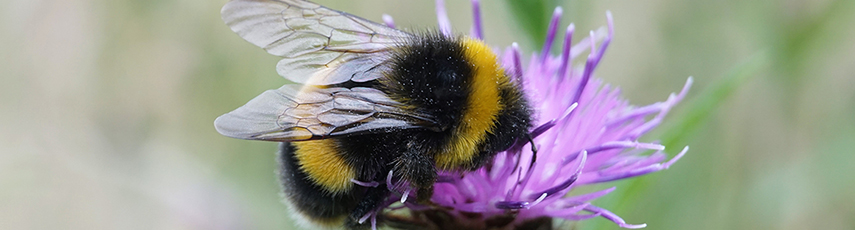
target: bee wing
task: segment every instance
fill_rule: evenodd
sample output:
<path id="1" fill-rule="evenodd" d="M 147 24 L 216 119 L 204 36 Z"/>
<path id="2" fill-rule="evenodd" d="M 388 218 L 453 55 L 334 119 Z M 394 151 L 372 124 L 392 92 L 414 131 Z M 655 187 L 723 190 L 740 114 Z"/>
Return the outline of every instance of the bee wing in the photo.
<path id="1" fill-rule="evenodd" d="M 343 12 L 333 10 L 310 2 L 298 0 L 232 0 L 222 8 L 222 18 L 229 27 L 247 41 L 264 49 L 270 53 L 284 58 L 277 65 L 277 72 L 287 79 L 297 83 L 306 83 L 315 72 L 333 68 L 339 68 L 338 75 L 327 75 L 327 79 L 314 79 L 323 81 L 312 84 L 329 85 L 353 80 L 358 82 L 371 80 L 382 76 L 373 72 L 380 63 L 387 59 L 389 55 L 375 55 L 385 53 L 398 42 L 414 35 Z M 360 65 L 341 63 L 360 62 Z"/>
<path id="2" fill-rule="evenodd" d="M 216 130 L 227 137 L 273 141 L 294 141 L 320 139 L 371 131 L 376 132 L 425 127 L 434 127 L 435 123 L 427 116 L 414 113 L 404 109 L 404 105 L 391 99 L 377 89 L 360 87 L 348 88 L 323 88 L 307 86 L 298 91 L 299 85 L 286 85 L 278 89 L 266 91 L 239 108 L 215 119 Z"/>

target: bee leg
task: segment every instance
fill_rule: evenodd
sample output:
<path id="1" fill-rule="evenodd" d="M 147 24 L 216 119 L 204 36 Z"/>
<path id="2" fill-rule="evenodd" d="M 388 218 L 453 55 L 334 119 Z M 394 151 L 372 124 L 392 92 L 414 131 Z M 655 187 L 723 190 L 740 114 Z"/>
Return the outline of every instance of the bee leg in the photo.
<path id="1" fill-rule="evenodd" d="M 373 211 L 377 210 L 378 206 L 382 204 L 389 195 L 389 191 L 384 183 L 379 186 L 367 189 L 364 195 L 360 198 L 361 200 L 351 213 L 345 225 L 348 229 L 369 229 L 371 226 L 370 218 L 365 218 Z"/>
<path id="2" fill-rule="evenodd" d="M 414 144 L 410 143 L 406 151 L 394 161 L 394 166 L 393 171 L 403 179 L 409 182 L 418 189 L 417 194 L 417 201 L 420 203 L 428 203 L 433 193 L 433 186 L 436 181 L 437 174 L 432 157 L 428 156 L 421 148 L 414 148 Z"/>

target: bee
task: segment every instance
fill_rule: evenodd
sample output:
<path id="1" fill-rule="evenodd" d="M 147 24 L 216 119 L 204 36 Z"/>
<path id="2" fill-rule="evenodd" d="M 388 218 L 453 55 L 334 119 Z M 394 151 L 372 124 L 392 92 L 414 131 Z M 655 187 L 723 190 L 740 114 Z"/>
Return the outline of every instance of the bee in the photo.
<path id="1" fill-rule="evenodd" d="M 219 133 L 234 138 L 281 142 L 278 155 L 279 173 L 285 200 L 297 220 L 306 222 L 315 227 L 338 228 L 366 228 L 360 219 L 379 207 L 391 194 L 386 182 L 374 187 L 357 185 L 356 181 L 386 181 L 388 176 L 394 181 L 405 182 L 413 187 L 418 202 L 429 203 L 438 170 L 465 172 L 482 166 L 498 152 L 529 136 L 532 113 L 519 84 L 499 65 L 497 55 L 480 40 L 462 36 L 444 36 L 437 32 L 409 33 L 310 2 L 298 0 L 232 0 L 222 8 L 222 17 L 226 24 L 242 38 L 283 59 L 276 65 L 277 73 L 292 82 L 277 89 L 265 91 L 243 106 L 216 119 L 215 126 Z"/>

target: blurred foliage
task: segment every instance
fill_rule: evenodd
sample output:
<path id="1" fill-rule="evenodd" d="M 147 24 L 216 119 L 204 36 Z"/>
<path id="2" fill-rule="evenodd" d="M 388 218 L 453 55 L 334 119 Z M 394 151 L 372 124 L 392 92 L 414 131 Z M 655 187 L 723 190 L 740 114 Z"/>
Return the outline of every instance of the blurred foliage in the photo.
<path id="1" fill-rule="evenodd" d="M 691 101 L 683 102 L 687 108 L 685 113 L 672 116 L 671 126 L 659 128 L 664 131 L 660 138 L 662 145 L 666 146 L 666 149 L 681 149 L 681 144 L 694 137 L 699 128 L 703 127 L 721 106 L 725 102 L 732 97 L 737 90 L 751 79 L 759 75 L 759 71 L 767 69 L 768 61 L 769 58 L 765 52 L 761 51 L 755 54 L 743 63 L 740 63 L 719 78 Z"/>
<path id="2" fill-rule="evenodd" d="M 273 156 L 276 144 L 224 138 L 213 129 L 212 119 L 239 106 L 265 90 L 286 83 L 273 68 L 279 59 L 242 40 L 223 24 L 218 13 L 225 1 L 54 0 L 38 1 L 13 0 L 0 3 L 0 73 L 5 83 L 0 85 L 0 188 L 0 229 L 290 229 L 294 227 L 279 199 Z M 670 0 L 608 1 L 604 0 L 481 1 L 487 43 L 502 48 L 517 40 L 525 53 L 539 52 L 553 8 L 561 5 L 565 14 L 559 29 L 574 21 L 580 38 L 605 24 L 605 10 L 613 11 L 616 35 L 596 74 L 606 82 L 620 86 L 627 100 L 638 105 L 664 100 L 670 92 L 679 90 L 688 75 L 696 80 L 687 97 L 646 140 L 661 140 L 672 154 L 687 144 L 692 148 L 672 169 L 603 186 L 617 186 L 617 191 L 593 203 L 611 210 L 630 223 L 647 223 L 650 229 L 852 229 L 855 225 L 855 166 L 855 119 L 855 45 L 855 0 L 674 1 Z M 377 21 L 383 12 L 392 15 L 399 27 L 415 30 L 435 27 L 434 2 L 317 0 L 325 5 Z M 447 1 L 449 15 L 456 32 L 467 32 L 471 22 L 469 1 Z M 615 225 L 601 218 L 579 222 L 565 221 L 562 226 L 579 229 L 618 229 Z"/>
<path id="3" fill-rule="evenodd" d="M 518 24 L 520 29 L 524 30 L 526 34 L 530 37 L 533 47 L 542 47 L 547 34 L 546 32 L 554 10 L 557 0 L 533 0 L 527 1 L 507 0 L 503 2 L 508 5 L 509 9 L 514 17 L 514 21 Z"/>
<path id="4" fill-rule="evenodd" d="M 731 98 L 739 87 L 745 85 L 747 81 L 758 75 L 759 70 L 767 68 L 768 62 L 768 57 L 766 53 L 761 51 L 729 71 L 697 96 L 691 101 L 684 101 L 682 106 L 687 107 L 682 114 L 671 115 L 671 124 L 660 128 L 662 134 L 657 136 L 663 146 L 673 151 L 680 151 L 688 140 L 696 137 L 699 130 L 706 125 L 715 113 L 727 100 Z M 629 180 L 621 184 L 621 189 L 611 194 L 612 198 L 605 202 L 611 206 L 617 206 L 612 211 L 620 212 L 628 209 L 628 205 L 620 204 L 636 204 L 641 199 L 645 199 L 642 192 L 650 188 L 651 182 L 648 176 Z M 585 225 L 584 229 L 602 229 L 602 224 L 594 225 Z"/>

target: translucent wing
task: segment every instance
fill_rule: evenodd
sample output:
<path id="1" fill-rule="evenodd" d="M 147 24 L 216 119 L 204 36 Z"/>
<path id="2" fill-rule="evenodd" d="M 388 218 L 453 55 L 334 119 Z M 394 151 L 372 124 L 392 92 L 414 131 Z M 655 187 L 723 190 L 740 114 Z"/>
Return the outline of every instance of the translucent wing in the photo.
<path id="1" fill-rule="evenodd" d="M 381 91 L 371 88 L 356 87 L 352 88 L 321 88 L 308 86 L 298 89 L 299 85 L 286 85 L 278 89 L 266 91 L 239 108 L 216 119 L 215 128 L 223 135 L 235 138 L 274 141 L 294 141 L 320 139 L 344 135 L 357 134 L 369 131 L 383 131 L 413 128 L 435 127 L 435 123 L 428 117 L 403 109 L 403 105 L 389 98 Z"/>
<path id="2" fill-rule="evenodd" d="M 412 35 L 350 14 L 330 9 L 310 2 L 297 0 L 232 0 L 222 8 L 222 18 L 229 27 L 247 41 L 265 49 L 270 53 L 285 58 L 277 64 L 277 73 L 289 80 L 299 83 L 307 83 L 314 72 L 323 71 L 335 72 L 339 75 L 325 75 L 327 79 L 312 79 L 313 83 L 327 85 L 353 80 L 358 82 L 371 80 L 382 76 L 376 67 L 381 65 L 389 56 L 384 54 L 393 46 Z M 341 70 L 331 70 L 338 67 Z"/>

